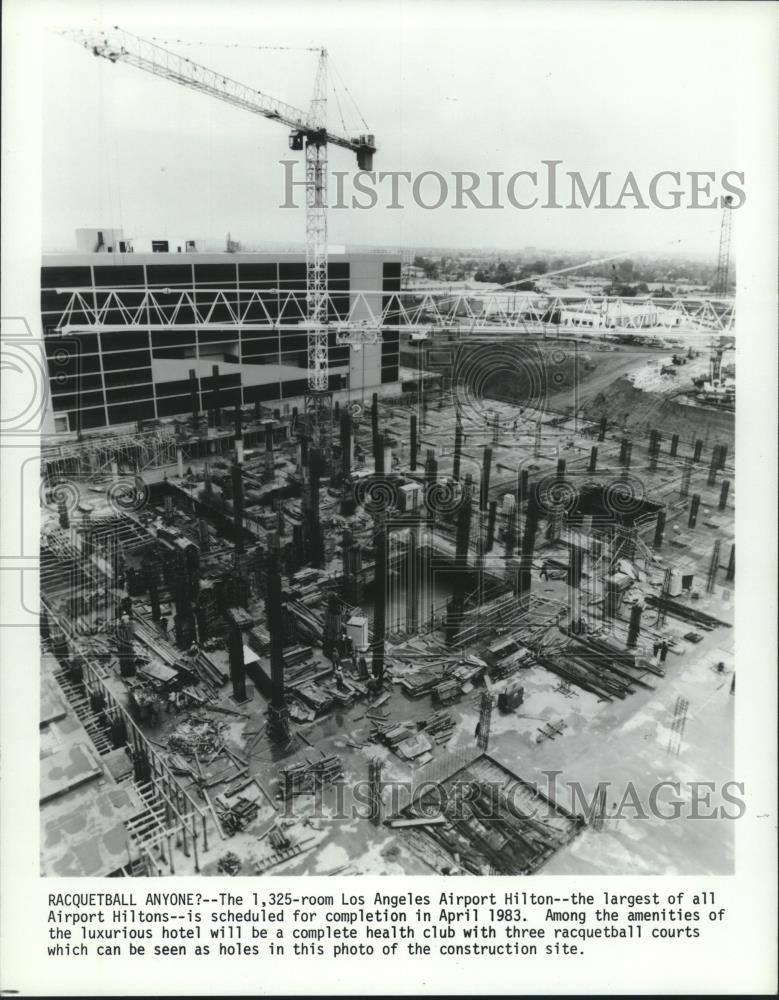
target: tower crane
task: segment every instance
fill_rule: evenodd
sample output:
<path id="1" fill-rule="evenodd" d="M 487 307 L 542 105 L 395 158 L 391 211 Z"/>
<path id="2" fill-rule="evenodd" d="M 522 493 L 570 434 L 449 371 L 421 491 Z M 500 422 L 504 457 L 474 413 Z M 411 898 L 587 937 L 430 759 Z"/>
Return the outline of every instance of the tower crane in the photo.
<path id="1" fill-rule="evenodd" d="M 80 30 L 63 30 L 60 34 L 80 44 L 95 55 L 113 63 L 122 62 L 279 123 L 290 129 L 289 144 L 291 149 L 305 153 L 306 267 L 307 391 L 305 404 L 312 417 L 315 438 L 319 439 L 329 421 L 330 397 L 328 386 L 327 202 L 327 152 L 329 144 L 355 152 L 359 170 L 371 170 L 376 146 L 372 133 L 350 137 L 328 130 L 326 117 L 327 97 L 327 51 L 320 48 L 313 92 L 308 112 L 281 101 L 126 31 L 114 27 L 112 32 L 95 34 Z M 364 334 L 356 334 L 359 342 L 363 342 Z"/>

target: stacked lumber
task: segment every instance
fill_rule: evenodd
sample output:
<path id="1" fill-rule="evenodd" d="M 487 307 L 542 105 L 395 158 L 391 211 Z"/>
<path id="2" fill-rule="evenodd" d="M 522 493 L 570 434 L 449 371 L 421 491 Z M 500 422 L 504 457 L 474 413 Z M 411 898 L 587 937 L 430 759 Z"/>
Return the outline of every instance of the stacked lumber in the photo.
<path id="1" fill-rule="evenodd" d="M 190 662 L 200 676 L 206 683 L 216 687 L 224 686 L 229 679 L 228 675 L 209 654 L 200 649 L 195 657 L 191 658 Z"/>
<path id="2" fill-rule="evenodd" d="M 430 693 L 440 684 L 442 678 L 442 674 L 431 669 L 422 669 L 411 673 L 405 674 L 399 678 L 398 683 L 412 698 L 418 698 Z"/>
<path id="3" fill-rule="evenodd" d="M 282 769 L 279 774 L 281 795 L 286 800 L 298 794 L 306 794 L 314 792 L 325 784 L 337 781 L 344 773 L 342 758 L 337 755 L 323 755 L 321 759 L 312 761 L 308 758 Z"/>
<path id="4" fill-rule="evenodd" d="M 445 712 L 437 712 L 426 723 L 424 728 L 427 733 L 433 737 L 436 744 L 441 745 L 446 743 L 451 739 L 455 726 L 455 722 L 451 715 Z"/>
<path id="5" fill-rule="evenodd" d="M 227 835 L 231 836 L 244 829 L 257 817 L 259 810 L 258 801 L 245 798 L 239 796 L 234 803 L 220 810 L 220 818 L 223 829 Z"/>
<path id="6" fill-rule="evenodd" d="M 377 740 L 394 750 L 398 745 L 410 736 L 416 731 L 416 725 L 410 722 L 398 723 L 393 723 L 383 726 L 378 723 L 374 722 L 374 733 Z"/>
<path id="7" fill-rule="evenodd" d="M 297 645 L 285 648 L 283 652 L 283 657 L 285 669 L 288 669 L 293 666 L 306 662 L 312 658 L 313 652 L 310 646 Z"/>
<path id="8" fill-rule="evenodd" d="M 293 628 L 297 635 L 305 642 L 313 644 L 321 642 L 324 630 L 324 619 L 300 601 L 288 599 L 286 603 L 286 611 L 291 616 Z"/>
<path id="9" fill-rule="evenodd" d="M 296 693 L 302 701 L 316 712 L 321 712 L 325 711 L 331 707 L 333 700 L 330 696 L 321 690 L 313 683 L 309 683 L 304 686 L 297 688 Z"/>
<path id="10" fill-rule="evenodd" d="M 442 704 L 450 704 L 461 696 L 462 690 L 460 683 L 456 680 L 450 678 L 439 683 L 434 687 L 432 692 L 434 700 Z"/>
<path id="11" fill-rule="evenodd" d="M 662 609 L 672 616 L 685 621 L 692 622 L 705 630 L 709 631 L 718 626 L 732 627 L 727 623 L 708 614 L 669 598 L 661 596 L 647 595 L 645 600 L 648 605 Z"/>

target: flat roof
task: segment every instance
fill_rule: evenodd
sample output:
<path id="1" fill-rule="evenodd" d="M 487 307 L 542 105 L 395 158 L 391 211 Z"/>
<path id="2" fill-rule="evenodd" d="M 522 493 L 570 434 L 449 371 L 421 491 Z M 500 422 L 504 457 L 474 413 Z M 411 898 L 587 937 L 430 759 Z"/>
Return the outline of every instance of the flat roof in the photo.
<path id="1" fill-rule="evenodd" d="M 305 251 L 288 251 L 184 252 L 140 252 L 126 253 L 80 252 L 75 250 L 66 252 L 43 251 L 42 266 L 96 266 L 167 265 L 253 263 L 304 263 L 306 259 Z M 328 253 L 329 262 L 401 262 L 401 254 L 377 252 L 350 252 Z"/>

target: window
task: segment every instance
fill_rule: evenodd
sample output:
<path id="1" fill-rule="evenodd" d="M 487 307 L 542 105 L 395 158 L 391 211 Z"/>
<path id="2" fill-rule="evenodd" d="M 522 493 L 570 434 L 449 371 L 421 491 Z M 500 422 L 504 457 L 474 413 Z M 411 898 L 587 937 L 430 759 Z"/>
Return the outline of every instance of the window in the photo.
<path id="1" fill-rule="evenodd" d="M 69 420 L 67 414 L 65 415 L 55 416 L 54 420 L 55 430 L 56 433 L 63 433 L 69 431 Z"/>
<path id="2" fill-rule="evenodd" d="M 169 242 L 166 240 L 152 240 L 151 243 L 152 253 L 167 253 L 169 250 Z"/>

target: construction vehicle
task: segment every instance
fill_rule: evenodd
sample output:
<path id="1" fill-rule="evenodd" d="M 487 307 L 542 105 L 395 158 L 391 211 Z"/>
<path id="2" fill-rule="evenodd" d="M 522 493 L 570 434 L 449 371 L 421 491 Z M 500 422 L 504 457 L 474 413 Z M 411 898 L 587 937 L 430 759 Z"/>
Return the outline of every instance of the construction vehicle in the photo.
<path id="1" fill-rule="evenodd" d="M 521 706 L 524 700 L 524 688 L 517 680 L 509 682 L 504 690 L 499 693 L 497 702 L 499 711 L 504 714 L 509 714 Z"/>

